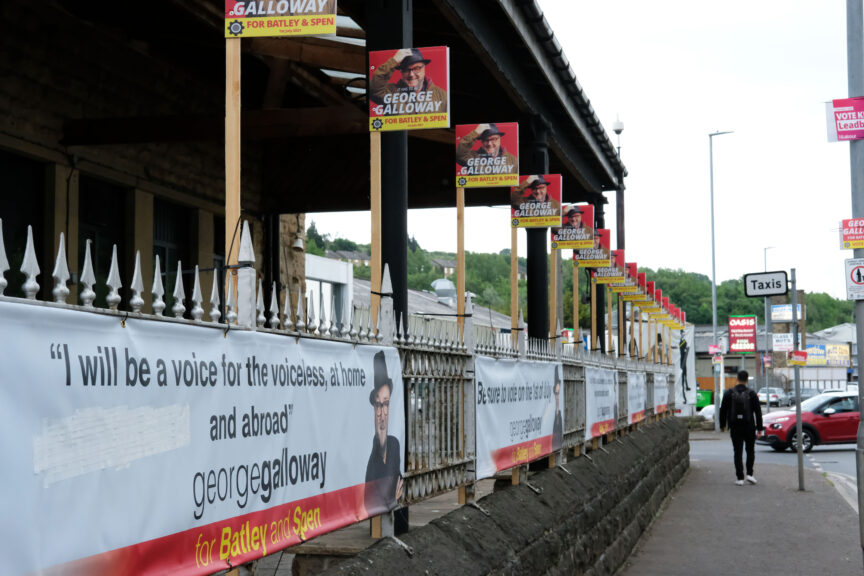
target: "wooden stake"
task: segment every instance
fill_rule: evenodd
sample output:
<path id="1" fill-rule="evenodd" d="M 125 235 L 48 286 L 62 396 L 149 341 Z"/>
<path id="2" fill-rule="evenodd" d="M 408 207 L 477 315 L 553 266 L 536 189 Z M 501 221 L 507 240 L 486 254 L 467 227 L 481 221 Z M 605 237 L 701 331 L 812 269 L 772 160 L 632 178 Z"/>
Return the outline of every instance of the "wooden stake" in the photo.
<path id="1" fill-rule="evenodd" d="M 618 356 L 621 357 L 625 355 L 626 339 L 626 334 L 625 313 L 623 303 L 623 296 L 620 292 L 617 296 L 618 316 Z"/>
<path id="2" fill-rule="evenodd" d="M 370 202 L 371 224 L 371 297 L 371 323 L 373 330 L 377 329 L 378 311 L 380 303 L 380 294 L 383 271 L 381 249 L 381 133 L 373 130 L 370 134 Z"/>
<path id="3" fill-rule="evenodd" d="M 612 328 L 613 313 L 612 300 L 612 295 L 611 288 L 607 286 L 606 290 L 607 294 L 606 300 L 608 308 L 608 323 L 606 328 L 607 334 L 607 354 L 612 354 L 613 352 L 612 341 L 613 343 L 611 327 Z"/>
<path id="4" fill-rule="evenodd" d="M 638 317 L 639 329 L 639 353 L 640 359 L 644 359 L 647 357 L 647 353 L 644 348 L 643 325 L 643 321 L 641 308 L 640 308 Z"/>
<path id="5" fill-rule="evenodd" d="M 628 353 L 631 358 L 635 356 L 635 348 L 636 342 L 635 335 L 636 323 L 636 319 L 635 312 L 636 308 L 633 302 L 631 302 L 630 307 L 630 342 L 628 350 Z"/>
<path id="6" fill-rule="evenodd" d="M 596 278 L 590 278 L 591 286 L 590 284 L 591 296 L 591 343 L 590 347 L 592 351 L 598 350 L 599 346 L 597 324 L 598 319 L 597 316 L 598 312 L 596 303 L 597 289 Z"/>
<path id="7" fill-rule="evenodd" d="M 579 267 L 573 267 L 573 317 L 574 339 L 574 347 L 578 347 L 582 344 L 580 327 L 579 322 Z"/>
<path id="8" fill-rule="evenodd" d="M 226 38 L 226 103 L 225 126 L 225 252 L 227 265 L 237 265 L 240 243 L 241 191 L 241 38 Z M 233 281 L 233 293 L 237 295 L 237 285 L 236 270 L 229 275 L 226 274 L 226 291 L 228 281 Z"/>
<path id="9" fill-rule="evenodd" d="M 464 214 L 465 206 L 465 191 L 463 187 L 457 187 L 457 291 L 457 319 L 460 329 L 460 335 L 464 336 L 465 291 L 465 262 L 464 239 L 464 230 L 465 218 Z"/>
<path id="10" fill-rule="evenodd" d="M 557 345 L 557 297 L 558 273 L 557 258 L 558 250 L 552 250 L 549 257 L 550 267 L 549 294 L 549 329 L 550 347 Z"/>
<path id="11" fill-rule="evenodd" d="M 513 227 L 511 231 L 510 279 L 511 291 L 510 306 L 511 328 L 511 338 L 514 349 L 518 343 L 518 255 L 517 228 Z"/>

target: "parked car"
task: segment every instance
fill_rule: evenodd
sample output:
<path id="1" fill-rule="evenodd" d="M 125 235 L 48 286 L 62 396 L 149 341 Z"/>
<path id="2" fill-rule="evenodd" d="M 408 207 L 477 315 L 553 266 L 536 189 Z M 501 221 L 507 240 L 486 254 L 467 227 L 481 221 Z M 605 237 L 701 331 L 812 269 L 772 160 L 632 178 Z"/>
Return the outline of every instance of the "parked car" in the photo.
<path id="1" fill-rule="evenodd" d="M 846 392 L 827 392 L 810 398 L 801 402 L 802 424 L 802 450 L 807 453 L 816 445 L 823 444 L 852 443 L 856 441 L 859 418 L 858 398 L 857 394 Z M 757 437 L 757 443 L 770 445 L 775 451 L 783 451 L 789 448 L 797 450 L 796 412 L 792 411 L 779 411 L 763 416 L 764 431 Z"/>
<path id="2" fill-rule="evenodd" d="M 802 401 L 806 400 L 819 394 L 818 388 L 800 388 L 800 397 Z M 794 402 L 794 393 L 793 395 L 793 404 Z"/>
<path id="3" fill-rule="evenodd" d="M 759 403 L 764 404 L 770 400 L 770 405 L 779 406 L 786 406 L 791 405 L 792 401 L 790 397 L 780 388 L 766 387 L 768 388 L 762 388 L 758 393 Z"/>

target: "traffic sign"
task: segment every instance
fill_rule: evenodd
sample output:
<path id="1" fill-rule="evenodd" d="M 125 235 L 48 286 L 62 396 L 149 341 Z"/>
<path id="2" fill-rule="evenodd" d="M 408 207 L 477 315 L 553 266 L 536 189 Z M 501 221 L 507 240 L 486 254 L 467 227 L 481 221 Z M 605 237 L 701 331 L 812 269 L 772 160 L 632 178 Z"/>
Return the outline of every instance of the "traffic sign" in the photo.
<path id="1" fill-rule="evenodd" d="M 745 295 L 748 297 L 763 297 L 777 295 L 785 295 L 788 291 L 788 283 L 786 271 L 769 272 L 745 274 L 744 278 L 745 288 Z"/>
<path id="2" fill-rule="evenodd" d="M 845 260 L 846 282 L 847 300 L 864 300 L 864 258 L 857 258 L 855 259 L 849 259 Z"/>

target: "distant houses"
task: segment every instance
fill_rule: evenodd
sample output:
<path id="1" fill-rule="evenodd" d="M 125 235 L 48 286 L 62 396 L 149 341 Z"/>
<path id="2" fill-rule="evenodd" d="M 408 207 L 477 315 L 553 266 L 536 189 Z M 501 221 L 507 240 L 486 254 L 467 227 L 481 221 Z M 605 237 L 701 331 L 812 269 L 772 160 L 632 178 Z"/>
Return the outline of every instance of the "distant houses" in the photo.
<path id="1" fill-rule="evenodd" d="M 354 266 L 369 266 L 371 259 L 369 255 L 362 252 L 345 250 L 340 250 L 336 251 L 330 250 L 326 250 L 326 257 L 328 258 L 351 262 Z"/>

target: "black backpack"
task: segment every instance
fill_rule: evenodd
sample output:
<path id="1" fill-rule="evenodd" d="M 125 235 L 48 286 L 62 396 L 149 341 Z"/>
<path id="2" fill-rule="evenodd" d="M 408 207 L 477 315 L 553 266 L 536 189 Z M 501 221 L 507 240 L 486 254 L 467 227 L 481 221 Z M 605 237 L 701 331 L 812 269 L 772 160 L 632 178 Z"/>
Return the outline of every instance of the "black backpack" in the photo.
<path id="1" fill-rule="evenodd" d="M 731 391 L 731 406 L 730 425 L 739 424 L 752 424 L 753 418 L 751 400 L 751 390 L 748 388 L 740 392 L 734 388 Z"/>

